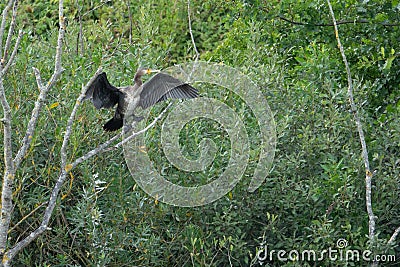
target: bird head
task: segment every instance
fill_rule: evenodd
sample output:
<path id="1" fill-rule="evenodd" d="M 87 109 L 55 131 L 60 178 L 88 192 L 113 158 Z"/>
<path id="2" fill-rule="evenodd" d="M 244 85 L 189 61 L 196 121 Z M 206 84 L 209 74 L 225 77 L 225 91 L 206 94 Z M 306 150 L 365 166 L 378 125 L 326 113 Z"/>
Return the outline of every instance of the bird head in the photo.
<path id="1" fill-rule="evenodd" d="M 142 77 L 144 75 L 156 72 L 160 72 L 159 70 L 155 70 L 146 68 L 139 68 L 136 73 L 134 77 L 134 80 L 136 85 L 141 86 L 142 84 L 141 76 Z"/>
<path id="2" fill-rule="evenodd" d="M 147 68 L 140 68 L 139 70 L 138 68 L 137 75 L 142 76 L 148 74 L 159 72 L 161 71 Z"/>

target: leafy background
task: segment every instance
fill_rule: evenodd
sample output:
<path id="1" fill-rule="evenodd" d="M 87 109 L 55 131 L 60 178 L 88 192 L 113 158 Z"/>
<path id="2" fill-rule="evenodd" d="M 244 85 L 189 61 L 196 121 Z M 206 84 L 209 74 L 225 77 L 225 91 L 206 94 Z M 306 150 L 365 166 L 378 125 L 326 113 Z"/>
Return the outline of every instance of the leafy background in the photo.
<path id="1" fill-rule="evenodd" d="M 377 220 L 378 241 L 372 245 L 368 241 L 368 219 L 365 206 L 364 171 L 357 131 L 347 100 L 347 81 L 325 1 L 272 1 L 193 0 L 191 6 L 193 35 L 202 60 L 221 62 L 239 69 L 253 79 L 260 87 L 274 113 L 278 142 L 273 167 L 264 184 L 254 193 L 248 193 L 246 189 L 259 153 L 256 141 L 251 147 L 251 161 L 241 182 L 226 196 L 207 206 L 192 208 L 175 207 L 158 202 L 144 193 L 130 176 L 121 150 L 102 154 L 76 168 L 65 185 L 51 224 L 52 229 L 41 236 L 18 256 L 15 266 L 260 266 L 256 257 L 257 251 L 267 244 L 269 249 L 302 250 L 335 248 L 337 239 L 346 238 L 349 249 L 372 250 L 378 254 L 394 254 L 398 261 L 381 265 L 398 266 L 400 257 L 398 246 L 388 246 L 386 242 L 400 222 L 399 204 L 400 156 L 400 60 L 399 1 L 332 1 L 337 20 L 342 22 L 339 31 L 355 82 L 355 98 L 362 117 L 372 168 L 376 173 L 373 182 L 373 207 Z M 67 119 L 81 88 L 101 65 L 114 85 L 131 84 L 133 74 L 139 66 L 162 68 L 193 59 L 194 52 L 189 33 L 187 2 L 179 0 L 121 1 L 98 1 L 64 0 L 67 23 L 62 77 L 50 93 L 29 152 L 15 180 L 13 229 L 10 234 L 11 245 L 39 226 L 44 205 L 59 171 L 59 151 Z M 31 66 L 39 68 L 44 78 L 52 74 L 58 27 L 57 1 L 39 1 L 27 0 L 20 3 L 18 24 L 25 32 L 16 62 L 4 81 L 12 109 L 15 149 L 22 137 L 38 92 Z M 102 131 L 101 126 L 110 115 L 110 111 L 96 111 L 88 102 L 79 111 L 71 142 L 70 159 L 76 158 L 111 137 Z M 228 138 L 219 125 L 207 120 L 194 121 L 182 134 L 180 142 L 188 147 L 186 154 L 196 156 L 196 139 L 211 138 L 220 145 L 221 154 L 229 148 Z M 161 169 L 165 161 L 159 147 L 161 124 L 147 133 L 151 156 Z M 366 262 L 282 262 L 275 259 L 264 263 L 273 266 L 358 266 Z M 215 94 L 245 116 L 250 111 L 238 108 L 243 102 L 235 96 L 221 89 Z M 257 138 L 257 123 L 247 115 L 246 126 L 249 136 Z M 214 164 L 216 174 L 229 158 L 220 156 Z M 179 181 L 186 183 L 184 173 L 171 169 Z M 25 218 L 36 207 L 36 212 Z"/>

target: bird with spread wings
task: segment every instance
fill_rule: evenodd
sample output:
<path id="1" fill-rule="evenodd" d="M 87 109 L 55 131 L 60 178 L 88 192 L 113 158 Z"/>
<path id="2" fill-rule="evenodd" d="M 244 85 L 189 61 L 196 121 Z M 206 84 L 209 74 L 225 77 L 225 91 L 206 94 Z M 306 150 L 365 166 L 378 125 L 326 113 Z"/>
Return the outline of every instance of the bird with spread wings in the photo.
<path id="1" fill-rule="evenodd" d="M 97 109 L 106 108 L 112 108 L 117 105 L 113 118 L 108 121 L 102 128 L 106 131 L 114 131 L 120 129 L 123 125 L 124 116 L 128 113 L 128 107 L 132 109 L 132 113 L 138 107 L 145 109 L 159 102 L 170 98 L 177 99 L 188 99 L 198 97 L 198 90 L 190 85 L 179 80 L 167 74 L 154 70 L 140 68 L 134 76 L 134 85 L 122 87 L 115 87 L 108 81 L 106 73 L 104 72 L 97 76 L 86 92 L 84 100 L 90 99 Z M 140 80 L 143 75 L 152 73 L 159 72 L 148 81 L 144 83 Z M 139 121 L 141 118 L 132 114 L 134 120 Z"/>

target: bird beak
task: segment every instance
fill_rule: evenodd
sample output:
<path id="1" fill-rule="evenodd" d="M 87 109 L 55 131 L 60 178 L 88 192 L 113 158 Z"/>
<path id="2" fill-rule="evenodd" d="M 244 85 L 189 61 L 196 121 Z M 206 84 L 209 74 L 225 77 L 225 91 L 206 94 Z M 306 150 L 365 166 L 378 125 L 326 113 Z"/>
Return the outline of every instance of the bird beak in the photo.
<path id="1" fill-rule="evenodd" d="M 159 70 L 147 69 L 146 72 L 146 74 L 154 73 L 158 72 L 157 73 L 161 71 Z"/>

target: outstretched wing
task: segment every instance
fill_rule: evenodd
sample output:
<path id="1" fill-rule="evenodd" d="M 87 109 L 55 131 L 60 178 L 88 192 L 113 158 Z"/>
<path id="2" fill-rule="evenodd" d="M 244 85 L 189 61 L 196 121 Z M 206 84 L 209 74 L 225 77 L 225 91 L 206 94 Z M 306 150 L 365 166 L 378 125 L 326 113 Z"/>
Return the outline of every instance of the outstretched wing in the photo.
<path id="1" fill-rule="evenodd" d="M 111 85 L 108 80 L 105 71 L 97 77 L 89 87 L 86 93 L 84 100 L 91 99 L 92 102 L 97 109 L 104 108 L 111 108 L 117 103 L 122 94 L 119 89 Z"/>
<path id="2" fill-rule="evenodd" d="M 140 95 L 140 101 L 138 105 L 145 109 L 161 101 L 165 100 L 169 98 L 182 99 L 194 98 L 198 97 L 198 90 L 195 88 L 171 76 L 164 73 L 158 73 L 150 79 L 150 80 L 143 84 L 143 89 Z"/>

